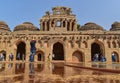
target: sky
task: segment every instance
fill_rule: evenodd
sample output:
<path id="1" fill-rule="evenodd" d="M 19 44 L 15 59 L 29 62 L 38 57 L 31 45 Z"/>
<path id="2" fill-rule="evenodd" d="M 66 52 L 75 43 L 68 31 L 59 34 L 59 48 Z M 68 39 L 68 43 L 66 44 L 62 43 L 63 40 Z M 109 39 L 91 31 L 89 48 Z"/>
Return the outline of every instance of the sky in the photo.
<path id="1" fill-rule="evenodd" d="M 11 30 L 13 30 L 15 26 L 16 26 L 23 23 L 24 22 L 29 22 L 33 23 L 36 27 L 40 28 L 40 24 L 39 20 L 44 16 L 46 11 L 48 11 L 52 12 L 52 7 L 61 6 L 70 7 L 72 9 L 72 13 L 76 15 L 77 21 L 81 26 L 87 23 L 88 22 L 93 22 L 101 26 L 105 29 L 108 30 L 110 29 L 112 24 L 117 21 L 118 22 L 120 22 L 120 0 L 0 0 L 0 21 L 5 21 L 7 23 Z"/>

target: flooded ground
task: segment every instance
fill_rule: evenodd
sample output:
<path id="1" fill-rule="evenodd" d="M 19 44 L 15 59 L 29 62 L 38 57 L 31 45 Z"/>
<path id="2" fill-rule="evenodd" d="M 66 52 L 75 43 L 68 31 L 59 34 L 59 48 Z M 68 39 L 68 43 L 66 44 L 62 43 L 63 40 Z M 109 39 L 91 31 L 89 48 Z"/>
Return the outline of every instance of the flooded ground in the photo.
<path id="1" fill-rule="evenodd" d="M 100 71 L 91 70 L 78 68 L 66 66 L 65 67 L 64 63 L 53 63 L 47 62 L 49 63 L 1 63 L 0 66 L 0 83 L 120 83 L 120 75 L 119 73 L 115 73 Z M 93 67 L 96 67 L 96 64 L 92 64 Z M 104 64 L 103 63 L 102 67 L 105 67 L 107 66 Z M 97 65 L 97 67 L 101 67 L 100 65 Z M 80 63 L 79 65 L 81 65 Z"/>

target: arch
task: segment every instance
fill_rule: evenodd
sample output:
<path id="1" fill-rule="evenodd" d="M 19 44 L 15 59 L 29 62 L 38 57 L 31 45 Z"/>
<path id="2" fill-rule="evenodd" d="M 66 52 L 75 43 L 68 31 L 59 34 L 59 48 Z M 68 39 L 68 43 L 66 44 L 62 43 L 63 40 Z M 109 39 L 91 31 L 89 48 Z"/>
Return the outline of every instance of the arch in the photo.
<path id="1" fill-rule="evenodd" d="M 65 42 L 60 40 L 61 39 L 56 39 L 51 43 L 49 43 L 49 47 L 50 45 L 52 49 L 53 47 L 53 45 L 58 42 L 64 46 L 65 47 L 66 46 Z"/>
<path id="2" fill-rule="evenodd" d="M 44 52 L 40 50 L 38 51 L 37 51 L 35 56 L 37 56 L 37 59 L 36 57 L 37 61 L 45 61 Z"/>
<path id="3" fill-rule="evenodd" d="M 72 57 L 72 61 L 75 62 L 83 62 L 84 60 L 83 54 L 84 55 L 81 51 L 76 50 L 78 51 L 73 52 Z"/>
<path id="4" fill-rule="evenodd" d="M 53 46 L 53 55 L 52 60 L 64 60 L 64 49 L 63 44 L 59 43 L 61 42 L 56 42 Z"/>
<path id="5" fill-rule="evenodd" d="M 96 41 L 92 43 L 91 46 L 91 61 L 94 61 L 96 53 L 97 55 L 98 53 L 98 61 L 100 61 L 101 57 L 101 55 L 105 56 L 105 52 L 104 48 L 105 50 L 103 43 L 99 41 Z"/>
<path id="6" fill-rule="evenodd" d="M 61 21 L 58 20 L 57 23 L 57 27 L 61 27 Z"/>
<path id="7" fill-rule="evenodd" d="M 0 52 L 0 56 L 2 53 L 3 57 L 3 60 L 1 61 L 6 61 L 6 51 L 5 50 L 1 50 Z"/>
<path id="8" fill-rule="evenodd" d="M 18 41 L 16 44 L 17 49 L 16 56 L 16 60 L 25 60 L 26 58 L 26 45 L 24 41 Z"/>
<path id="9" fill-rule="evenodd" d="M 114 50 L 111 54 L 112 63 L 113 62 L 119 62 L 119 54 L 115 51 Z M 114 61 L 113 59 L 114 57 Z"/>

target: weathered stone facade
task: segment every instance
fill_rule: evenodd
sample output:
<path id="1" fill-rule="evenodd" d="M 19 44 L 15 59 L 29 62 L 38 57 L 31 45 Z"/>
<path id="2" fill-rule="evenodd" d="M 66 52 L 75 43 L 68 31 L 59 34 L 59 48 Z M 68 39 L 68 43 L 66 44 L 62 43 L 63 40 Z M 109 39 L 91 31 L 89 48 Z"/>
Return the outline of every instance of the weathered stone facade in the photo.
<path id="1" fill-rule="evenodd" d="M 48 60 L 48 56 L 49 54 L 51 55 L 50 57 L 51 61 L 56 61 L 60 60 L 69 62 L 86 62 L 93 61 L 94 55 L 97 53 L 101 54 L 105 56 L 107 60 L 107 62 L 112 62 L 111 55 L 114 52 L 116 54 L 117 60 L 115 61 L 119 62 L 120 58 L 119 56 L 120 54 L 120 23 L 118 22 L 113 23 L 111 28 L 109 32 L 105 30 L 100 26 L 96 24 L 91 22 L 89 23 L 87 23 L 78 30 L 77 27 L 77 22 L 76 18 L 74 14 L 72 14 L 71 8 L 63 7 L 58 7 L 60 6 L 52 8 L 52 12 L 53 11 L 51 14 L 48 10 L 46 13 L 40 20 L 40 30 L 31 23 L 29 22 L 25 22 L 22 24 L 18 25 L 15 27 L 13 32 L 11 32 L 8 26 L 5 22 L 1 21 L 0 22 L 0 51 L 4 52 L 6 62 L 7 61 L 9 61 L 9 54 L 12 53 L 13 53 L 14 57 L 14 61 L 17 61 L 17 54 L 20 53 L 20 60 L 22 60 L 24 53 L 25 57 L 24 55 L 26 61 L 29 61 L 30 49 L 30 41 L 33 39 L 37 40 L 36 41 L 36 45 L 37 51 L 35 57 L 35 61 L 46 61 Z"/>

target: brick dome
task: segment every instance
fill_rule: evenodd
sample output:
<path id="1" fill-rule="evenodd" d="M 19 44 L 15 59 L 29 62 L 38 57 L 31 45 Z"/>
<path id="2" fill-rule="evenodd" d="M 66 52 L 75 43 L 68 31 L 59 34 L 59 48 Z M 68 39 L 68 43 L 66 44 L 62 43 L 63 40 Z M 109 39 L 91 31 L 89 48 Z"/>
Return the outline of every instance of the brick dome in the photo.
<path id="1" fill-rule="evenodd" d="M 17 25 L 14 29 L 14 31 L 21 31 L 26 30 L 33 31 L 37 31 L 39 29 L 31 23 L 29 22 L 24 22 L 23 24 Z"/>
<path id="2" fill-rule="evenodd" d="M 102 26 L 101 28 L 101 26 L 91 22 L 87 23 L 83 26 L 79 29 L 81 30 L 104 30 Z"/>
<path id="3" fill-rule="evenodd" d="M 116 31 L 120 30 L 120 22 L 114 22 L 111 26 L 110 31 Z"/>
<path id="4" fill-rule="evenodd" d="M 6 22 L 2 21 L 0 21 L 0 32 L 10 32 L 10 28 L 8 26 Z"/>

